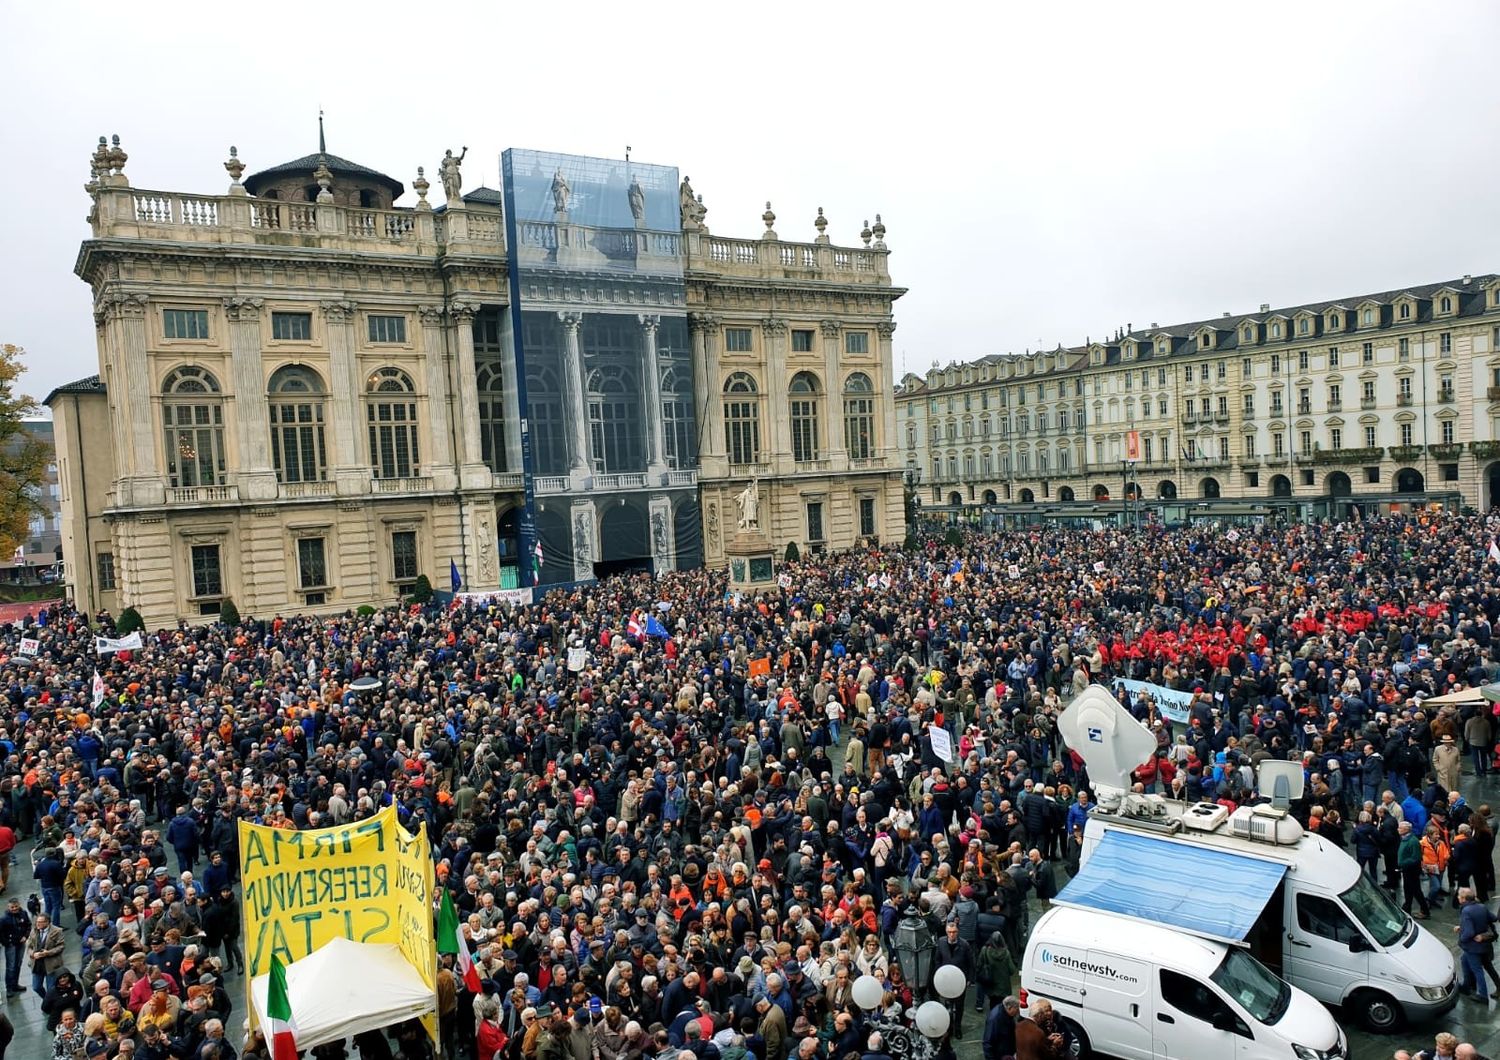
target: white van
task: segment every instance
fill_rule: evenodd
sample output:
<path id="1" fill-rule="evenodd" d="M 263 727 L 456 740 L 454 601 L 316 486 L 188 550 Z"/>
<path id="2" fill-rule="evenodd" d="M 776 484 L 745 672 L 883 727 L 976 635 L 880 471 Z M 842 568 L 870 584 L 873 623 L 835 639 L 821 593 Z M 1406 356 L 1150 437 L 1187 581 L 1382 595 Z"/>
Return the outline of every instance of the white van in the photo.
<path id="1" fill-rule="evenodd" d="M 1032 930 L 1021 969 L 1023 1005 L 1047 998 L 1074 1038 L 1073 1056 L 1084 1059 L 1096 1051 L 1125 1060 L 1337 1060 L 1349 1057 L 1346 1038 L 1328 1011 L 1309 995 L 1283 981 L 1239 947 L 1092 910 L 1056 907 L 1045 913 Z"/>
<path id="2" fill-rule="evenodd" d="M 1453 951 L 1414 921 L 1344 851 L 1319 836 L 1305 833 L 1285 809 L 1286 801 L 1301 797 L 1303 778 L 1300 762 L 1264 762 L 1257 779 L 1262 794 L 1273 802 L 1242 807 L 1232 814 L 1218 804 L 1190 804 L 1129 792 L 1131 771 L 1154 752 L 1157 739 L 1101 688 L 1094 685 L 1075 699 L 1058 721 L 1062 736 L 1084 758 L 1099 801 L 1086 826 L 1080 871 L 1055 901 L 1165 925 L 1223 943 L 1243 944 L 1272 971 L 1326 1004 L 1343 1006 L 1372 1030 L 1391 1033 L 1409 1019 L 1427 1019 L 1452 1009 L 1458 997 Z"/>

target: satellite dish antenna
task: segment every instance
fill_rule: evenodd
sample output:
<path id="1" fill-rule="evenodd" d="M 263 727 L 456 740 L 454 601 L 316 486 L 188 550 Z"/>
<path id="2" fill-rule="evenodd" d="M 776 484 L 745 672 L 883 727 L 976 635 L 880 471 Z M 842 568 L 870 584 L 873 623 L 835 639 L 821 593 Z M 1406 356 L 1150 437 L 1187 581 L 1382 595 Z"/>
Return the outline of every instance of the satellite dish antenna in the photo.
<path id="1" fill-rule="evenodd" d="M 1115 809 L 1130 790 L 1132 773 L 1155 753 L 1157 746 L 1156 736 L 1132 716 L 1102 685 L 1091 685 L 1075 698 L 1059 718 L 1058 727 L 1068 746 L 1083 758 L 1103 809 Z"/>

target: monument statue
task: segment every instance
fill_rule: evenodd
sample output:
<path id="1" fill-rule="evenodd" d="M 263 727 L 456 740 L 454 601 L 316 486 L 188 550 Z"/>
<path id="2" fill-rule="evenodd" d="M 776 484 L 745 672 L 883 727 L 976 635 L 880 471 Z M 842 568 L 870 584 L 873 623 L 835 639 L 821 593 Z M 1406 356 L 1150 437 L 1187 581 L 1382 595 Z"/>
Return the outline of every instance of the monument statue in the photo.
<path id="1" fill-rule="evenodd" d="M 628 197 L 631 214 L 636 222 L 640 222 L 644 219 L 645 207 L 644 191 L 636 178 L 633 175 L 628 190 Z"/>
<path id="2" fill-rule="evenodd" d="M 680 184 L 680 203 L 681 221 L 684 227 L 700 224 L 705 211 L 702 207 L 698 198 L 693 191 L 689 178 L 685 176 Z"/>
<path id="3" fill-rule="evenodd" d="M 758 478 L 754 478 L 750 484 L 734 498 L 739 510 L 738 529 L 743 530 L 759 529 L 758 508 Z"/>
<path id="4" fill-rule="evenodd" d="M 445 156 L 440 163 L 439 172 L 445 195 L 448 202 L 455 205 L 459 203 L 461 198 L 461 176 L 460 167 L 467 153 L 466 145 L 456 158 L 450 148 L 445 152 Z"/>
<path id="5" fill-rule="evenodd" d="M 554 208 L 556 213 L 564 213 L 568 210 L 570 197 L 570 187 L 560 168 L 555 171 L 551 186 L 551 192 L 554 202 Z"/>

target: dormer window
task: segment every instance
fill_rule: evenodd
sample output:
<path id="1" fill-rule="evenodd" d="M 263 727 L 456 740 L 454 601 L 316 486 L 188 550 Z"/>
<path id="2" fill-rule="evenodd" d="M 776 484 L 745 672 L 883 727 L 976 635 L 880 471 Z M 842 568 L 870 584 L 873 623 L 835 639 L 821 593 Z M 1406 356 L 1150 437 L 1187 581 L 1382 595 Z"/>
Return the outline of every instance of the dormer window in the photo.
<path id="1" fill-rule="evenodd" d="M 1298 320 L 1298 335 L 1306 335 L 1309 331 L 1309 320 L 1305 317 Z"/>
<path id="2" fill-rule="evenodd" d="M 1372 326 L 1374 322 L 1374 310 L 1371 308 L 1366 308 L 1362 311 L 1361 322 L 1362 326 Z"/>
<path id="3" fill-rule="evenodd" d="M 1332 313 L 1328 316 L 1327 325 L 1330 329 L 1337 329 L 1341 327 L 1341 315 L 1337 313 Z"/>
<path id="4" fill-rule="evenodd" d="M 1168 352 L 1168 344 L 1166 340 L 1159 340 L 1156 344 L 1156 354 L 1165 356 Z M 1497 288 L 1497 304 L 1500 304 L 1500 288 Z"/>
<path id="5" fill-rule="evenodd" d="M 1282 337 L 1282 325 L 1278 322 L 1272 324 L 1271 334 L 1273 338 L 1277 338 L 1278 339 Z"/>
<path id="6" fill-rule="evenodd" d="M 1439 302 L 1439 311 L 1444 314 L 1451 314 L 1453 311 L 1453 301 L 1451 296 L 1444 295 Z"/>
<path id="7" fill-rule="evenodd" d="M 1253 341 L 1254 331 L 1252 326 L 1246 326 L 1243 330 L 1242 335 L 1242 339 L 1244 342 L 1249 343 Z"/>
<path id="8" fill-rule="evenodd" d="M 1408 302 L 1402 302 L 1398 308 L 1398 318 L 1402 320 L 1409 320 L 1412 316 L 1412 305 Z"/>
<path id="9" fill-rule="evenodd" d="M 1205 330 L 1199 334 L 1199 345 L 1200 349 L 1210 349 L 1212 346 L 1212 331 Z"/>

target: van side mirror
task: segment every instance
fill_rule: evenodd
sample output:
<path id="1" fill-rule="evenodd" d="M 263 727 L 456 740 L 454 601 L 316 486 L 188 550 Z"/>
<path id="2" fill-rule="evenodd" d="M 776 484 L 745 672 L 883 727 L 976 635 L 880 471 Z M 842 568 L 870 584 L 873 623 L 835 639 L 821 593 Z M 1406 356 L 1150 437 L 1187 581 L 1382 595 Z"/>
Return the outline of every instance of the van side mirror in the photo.
<path id="1" fill-rule="evenodd" d="M 1348 945 L 1350 953 L 1358 953 L 1369 952 L 1372 948 L 1368 941 L 1361 935 L 1357 935 L 1349 940 Z"/>
<path id="2" fill-rule="evenodd" d="M 1211 1022 L 1214 1029 L 1224 1032 L 1234 1033 L 1237 1029 L 1237 1019 L 1231 1012 L 1221 1010 L 1215 1014 Z"/>

